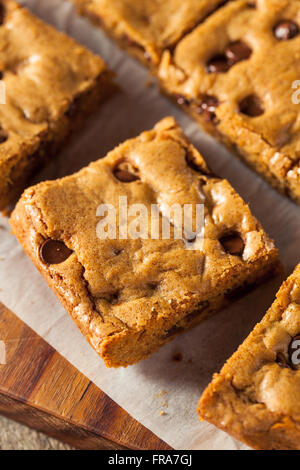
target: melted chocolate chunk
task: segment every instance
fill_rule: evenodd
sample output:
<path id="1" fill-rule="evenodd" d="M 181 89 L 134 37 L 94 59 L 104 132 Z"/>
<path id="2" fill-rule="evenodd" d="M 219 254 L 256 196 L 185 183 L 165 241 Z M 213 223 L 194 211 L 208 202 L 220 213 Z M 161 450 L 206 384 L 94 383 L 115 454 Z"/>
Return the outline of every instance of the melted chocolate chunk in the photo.
<path id="1" fill-rule="evenodd" d="M 240 40 L 231 43 L 226 47 L 224 55 L 223 53 L 213 57 L 207 64 L 206 67 L 206 71 L 209 73 L 224 73 L 228 71 L 232 66 L 241 61 L 246 60 L 252 55 L 252 50 L 244 41 Z"/>
<path id="2" fill-rule="evenodd" d="M 237 41 L 228 45 L 225 51 L 225 54 L 228 60 L 228 62 L 231 66 L 241 61 L 246 60 L 250 57 L 252 53 L 252 49 L 243 41 Z"/>
<path id="3" fill-rule="evenodd" d="M 291 20 L 282 20 L 274 27 L 273 32 L 275 36 L 278 40 L 283 41 L 292 39 L 298 35 L 299 33 L 299 28 L 298 24 Z"/>
<path id="4" fill-rule="evenodd" d="M 278 352 L 276 358 L 276 362 L 280 367 L 285 368 L 291 368 L 289 363 L 284 354 L 280 352 Z"/>
<path id="5" fill-rule="evenodd" d="M 177 94 L 175 95 L 174 96 L 174 97 L 176 100 L 178 104 L 178 105 L 183 106 L 183 105 L 185 106 L 189 106 L 190 102 L 190 100 L 183 95 Z"/>
<path id="6" fill-rule="evenodd" d="M 113 171 L 115 178 L 124 183 L 130 183 L 139 180 L 138 171 L 130 162 L 124 161 L 120 161 L 115 167 Z"/>
<path id="7" fill-rule="evenodd" d="M 252 94 L 243 99 L 239 104 L 240 112 L 250 117 L 256 117 L 261 115 L 264 113 L 264 109 L 262 107 L 260 99 L 256 96 L 257 95 Z"/>
<path id="8" fill-rule="evenodd" d="M 219 240 L 224 249 L 226 253 L 237 256 L 241 256 L 243 253 L 245 246 L 244 242 L 240 235 L 236 232 L 231 233 L 224 236 Z"/>
<path id="9" fill-rule="evenodd" d="M 216 118 L 216 116 L 215 111 L 219 104 L 219 100 L 215 96 L 209 95 L 204 95 L 201 100 L 199 100 L 196 106 L 196 112 L 204 117 L 205 120 L 209 122 L 214 122 Z"/>
<path id="10" fill-rule="evenodd" d="M 8 133 L 4 130 L 1 128 L 0 129 L 0 144 L 1 144 L 7 141 L 8 139 Z"/>
<path id="11" fill-rule="evenodd" d="M 0 25 L 3 25 L 4 21 L 5 21 L 6 11 L 5 7 L 1 1 L 0 3 Z"/>
<path id="12" fill-rule="evenodd" d="M 224 55 L 219 55 L 214 57 L 207 63 L 206 67 L 206 71 L 209 73 L 223 73 L 227 72 L 230 67 L 226 56 Z"/>
<path id="13" fill-rule="evenodd" d="M 43 263 L 49 265 L 61 264 L 69 258 L 72 252 L 62 241 L 48 239 L 43 242 L 40 248 L 40 257 Z"/>
<path id="14" fill-rule="evenodd" d="M 116 169 L 114 172 L 114 176 L 120 181 L 126 183 L 130 183 L 138 180 L 139 179 L 137 176 L 130 172 L 126 170 Z"/>

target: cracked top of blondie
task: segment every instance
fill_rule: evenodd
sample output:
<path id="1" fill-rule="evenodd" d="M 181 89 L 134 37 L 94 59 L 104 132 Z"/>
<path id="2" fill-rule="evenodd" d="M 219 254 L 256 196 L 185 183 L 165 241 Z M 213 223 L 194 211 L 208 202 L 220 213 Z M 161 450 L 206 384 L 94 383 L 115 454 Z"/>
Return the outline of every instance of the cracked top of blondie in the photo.
<path id="1" fill-rule="evenodd" d="M 41 21 L 13 0 L 0 0 L 0 60 L 1 98 L 4 94 L 6 103 L 0 105 L 0 204 L 6 196 L 3 192 L 8 191 L 7 186 L 12 173 L 21 173 L 28 163 L 24 156 L 33 154 L 39 147 L 41 140 L 46 142 L 55 139 L 59 140 L 66 132 L 69 115 L 72 111 L 72 106 L 77 97 L 86 92 L 94 85 L 101 74 L 107 72 L 107 68 L 103 61 L 78 43 Z"/>
<path id="2" fill-rule="evenodd" d="M 299 352 L 300 342 L 300 264 L 294 272 L 280 288 L 276 300 L 263 319 L 227 363 L 206 390 L 200 402 L 199 410 L 201 416 L 254 447 L 260 449 L 299 449 L 300 403 L 300 356 Z"/>
<path id="3" fill-rule="evenodd" d="M 238 0 L 233 2 L 229 2 L 209 17 L 178 43 L 174 51 L 165 51 L 160 67 L 159 75 L 166 89 L 175 95 L 184 96 L 202 117 L 211 120 L 218 132 L 231 142 L 239 146 L 241 153 L 257 161 L 255 166 L 263 172 L 272 174 L 282 187 L 292 191 L 294 199 L 300 198 L 299 186 L 300 176 L 299 104 L 295 92 L 299 86 L 300 66 L 300 2 L 284 0 L 258 0 L 254 2 Z"/>
<path id="4" fill-rule="evenodd" d="M 13 230 L 42 273 L 53 280 L 73 317 L 95 341 L 126 329 L 141 329 L 148 325 L 154 328 L 158 319 L 163 319 L 166 323 L 174 321 L 175 315 L 183 315 L 192 310 L 210 294 L 215 296 L 242 284 L 255 273 L 279 262 L 277 250 L 249 209 L 227 181 L 214 176 L 197 150 L 190 144 L 173 118 L 165 118 L 151 130 L 122 144 L 104 158 L 75 174 L 56 181 L 44 182 L 25 191 L 12 216 Z M 127 197 L 128 207 L 134 203 L 142 204 L 151 212 L 151 204 L 157 204 L 161 218 L 165 216 L 165 208 L 174 204 L 205 204 L 204 238 L 200 249 L 188 250 L 183 239 L 152 239 L 149 231 L 149 239 L 99 239 L 96 232 L 98 222 L 97 209 L 100 204 L 110 204 L 115 208 L 118 219 L 123 215 L 119 210 L 120 196 Z M 51 260 L 56 248 L 49 240 L 64 244 L 56 247 L 63 257 L 54 264 Z"/>
<path id="5" fill-rule="evenodd" d="M 153 64 L 157 64 L 160 56 L 163 49 L 172 47 L 185 34 L 194 27 L 223 2 L 223 0 L 146 0 L 71 0 L 80 8 L 82 12 L 95 17 L 119 38 L 128 40 L 128 46 L 133 45 L 143 48 L 147 57 Z"/>

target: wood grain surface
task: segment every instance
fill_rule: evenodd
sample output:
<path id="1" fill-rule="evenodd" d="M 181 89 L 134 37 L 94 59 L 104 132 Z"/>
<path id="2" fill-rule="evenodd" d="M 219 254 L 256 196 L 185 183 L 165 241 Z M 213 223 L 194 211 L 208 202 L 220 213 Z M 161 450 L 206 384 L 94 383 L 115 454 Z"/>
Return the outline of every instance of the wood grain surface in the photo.
<path id="1" fill-rule="evenodd" d="M 4 306 L 0 303 L 0 341 L 5 342 L 6 354 L 5 364 L 0 365 L 0 413 L 8 417 L 70 444 L 80 449 L 102 449 L 167 450 L 171 448 L 129 415 L 50 346 Z"/>

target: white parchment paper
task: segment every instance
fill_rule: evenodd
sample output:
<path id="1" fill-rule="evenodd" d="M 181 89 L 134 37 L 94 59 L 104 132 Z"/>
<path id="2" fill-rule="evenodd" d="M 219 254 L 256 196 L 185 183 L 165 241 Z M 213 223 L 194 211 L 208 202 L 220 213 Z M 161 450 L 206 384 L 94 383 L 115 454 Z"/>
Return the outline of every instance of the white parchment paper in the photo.
<path id="1" fill-rule="evenodd" d="M 149 359 L 127 369 L 113 370 L 106 369 L 102 361 L 81 335 L 50 289 L 23 252 L 15 239 L 10 233 L 7 219 L 0 217 L 0 300 L 71 362 L 76 367 L 135 418 L 175 449 L 241 449 L 245 447 L 207 423 L 200 423 L 196 413 L 198 399 L 214 372 L 218 370 L 260 319 L 272 302 L 281 280 L 273 281 L 262 287 L 190 332 L 180 336 Z M 116 73 L 123 91 L 104 105 L 98 115 L 90 121 L 86 130 L 75 138 L 64 152 L 36 180 L 50 179 L 69 174 L 104 155 L 116 145 L 124 140 L 152 127 L 159 119 L 167 115 L 174 115 L 190 138 L 203 154 L 214 171 L 229 180 L 246 201 L 250 202 L 253 211 L 276 242 L 288 275 L 300 260 L 300 208 L 280 196 L 212 139 L 201 132 L 196 124 L 160 95 L 155 85 L 150 86 L 148 72 L 106 38 L 104 34 L 76 15 L 73 8 L 67 0 L 24 0 L 25 4 L 37 15 L 69 34 L 102 56 Z M 181 362 L 172 362 L 172 355 L 179 352 L 184 356 Z"/>

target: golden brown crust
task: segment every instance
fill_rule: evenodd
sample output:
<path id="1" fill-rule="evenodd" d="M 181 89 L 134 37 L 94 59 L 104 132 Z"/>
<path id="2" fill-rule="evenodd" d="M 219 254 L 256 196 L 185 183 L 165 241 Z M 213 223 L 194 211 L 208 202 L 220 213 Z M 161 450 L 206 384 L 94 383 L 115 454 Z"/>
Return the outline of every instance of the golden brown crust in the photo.
<path id="1" fill-rule="evenodd" d="M 146 357 L 168 341 L 176 334 L 195 325 L 230 301 L 241 287 L 261 282 L 267 276 L 276 274 L 279 266 L 277 250 L 247 206 L 227 182 L 212 175 L 202 157 L 190 143 L 172 118 L 165 118 L 152 130 L 122 144 L 107 156 L 76 174 L 56 181 L 42 183 L 25 191 L 12 216 L 11 223 L 13 231 L 33 261 L 54 289 L 72 317 L 93 346 L 104 359 L 108 366 L 126 366 Z M 97 237 L 96 229 L 99 219 L 95 214 L 100 203 L 112 204 L 118 212 L 119 196 L 127 196 L 128 204 L 141 203 L 150 210 L 152 204 L 158 204 L 161 219 L 165 215 L 165 206 L 205 203 L 205 237 L 200 249 L 189 251 L 182 240 L 129 239 L 101 240 Z M 42 242 L 48 238 L 62 241 L 73 253 L 64 263 L 49 266 L 41 262 L 39 252 Z M 138 179 L 124 184 L 116 178 L 116 169 L 121 163 L 135 169 Z M 227 234 L 239 233 L 235 250 L 242 251 L 233 256 L 223 247 L 231 244 Z M 193 169 L 186 163 L 191 159 L 198 164 L 199 172 Z"/>
<path id="2" fill-rule="evenodd" d="M 298 53 L 300 41 L 300 0 L 259 0 L 251 2 L 247 0 L 224 1 L 172 0 L 158 3 L 146 0 L 135 2 L 128 0 L 73 0 L 81 13 L 90 17 L 95 23 L 99 24 L 123 47 L 153 69 L 160 79 L 162 90 L 176 100 L 200 125 L 203 129 L 221 141 L 249 166 L 255 170 L 276 189 L 300 205 L 299 121 L 298 114 L 300 62 Z M 227 48 L 237 42 L 242 42 L 247 52 L 243 59 L 228 59 L 228 68 L 221 73 L 208 73 L 207 64 L 214 58 L 223 61 Z M 263 113 L 254 117 L 241 112 L 244 101 L 254 97 L 260 101 Z M 278 39 L 274 31 L 279 22 L 293 22 L 290 38 Z M 205 100 L 208 95 L 220 101 L 211 116 L 207 111 Z"/>
<path id="3" fill-rule="evenodd" d="M 0 142 L 0 210 L 5 208 L 24 188 L 29 176 L 50 157 L 54 155 L 73 130 L 84 124 L 85 116 L 96 108 L 113 91 L 112 76 L 103 61 L 65 35 L 58 32 L 35 17 L 25 9 L 12 0 L 3 0 L 5 11 L 3 22 L 0 26 L 0 61 L 6 92 L 6 105 L 0 105 L 0 134 L 6 134 L 6 140 Z"/>
<path id="4" fill-rule="evenodd" d="M 178 99 L 200 125 L 231 148 L 237 150 L 239 155 L 246 163 L 257 171 L 278 190 L 300 203 L 299 136 L 298 124 L 299 106 L 293 100 L 293 85 L 300 75 L 300 64 L 298 52 L 300 43 L 300 33 L 286 40 L 280 40 L 275 36 L 274 29 L 279 22 L 284 20 L 293 21 L 300 29 L 300 2 L 285 0 L 257 0 L 255 9 L 247 0 L 239 0 L 227 4 L 197 27 L 178 44 L 174 51 L 164 51 L 158 74 L 165 91 Z M 207 67 L 213 57 L 223 57 L 228 47 L 240 40 L 249 50 L 250 56 L 243 60 L 239 60 L 222 72 L 216 73 Z M 213 116 L 203 112 L 203 103 L 208 95 L 218 99 Z M 256 110 L 257 115 L 248 115 L 245 111 L 245 100 L 250 98 L 260 102 L 261 110 Z"/>
<path id="5" fill-rule="evenodd" d="M 173 47 L 186 33 L 192 29 L 221 4 L 224 0 L 170 0 L 140 0 L 134 2 L 131 0 L 80 0 L 72 0 L 77 6 L 80 13 L 87 16 L 95 23 L 104 27 L 109 34 L 117 40 L 120 45 L 144 62 L 156 66 L 159 62 L 163 50 Z"/>
<path id="6" fill-rule="evenodd" d="M 236 352 L 228 361 L 219 374 L 215 375 L 212 382 L 205 391 L 200 401 L 198 410 L 200 418 L 205 419 L 231 434 L 256 449 L 270 450 L 275 449 L 300 449 L 300 371 L 298 367 L 291 365 L 289 357 L 289 346 L 293 338 L 300 333 L 300 264 L 294 272 L 281 287 L 273 304 L 266 315 Z"/>

